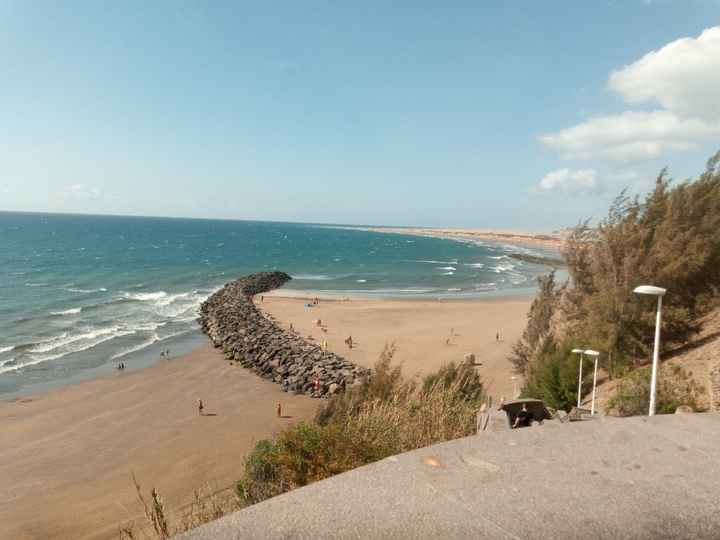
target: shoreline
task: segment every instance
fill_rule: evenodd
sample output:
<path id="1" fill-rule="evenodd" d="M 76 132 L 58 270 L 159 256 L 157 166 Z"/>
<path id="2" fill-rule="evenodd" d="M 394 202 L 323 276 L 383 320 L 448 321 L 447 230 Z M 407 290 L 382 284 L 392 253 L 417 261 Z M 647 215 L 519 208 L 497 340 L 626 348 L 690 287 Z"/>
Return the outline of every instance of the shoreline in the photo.
<path id="1" fill-rule="evenodd" d="M 449 304 L 473 302 L 482 303 L 502 303 L 508 301 L 532 300 L 536 293 L 536 289 L 519 289 L 514 293 L 508 290 L 498 291 L 488 291 L 465 296 L 457 294 L 445 296 L 414 296 L 400 297 L 396 296 L 332 294 L 326 291 L 296 290 L 282 287 L 263 294 L 266 298 L 273 298 L 303 301 L 311 301 L 316 298 L 324 302 L 340 303 L 353 302 L 367 302 L 380 304 L 388 302 L 410 302 L 420 304 L 425 302 Z M 43 395 L 60 389 L 103 379 L 118 374 L 114 363 L 108 363 L 66 378 L 28 385 L 17 391 L 0 395 L 0 405 Z M 166 358 L 159 357 L 154 351 L 156 347 L 151 346 L 146 350 L 140 350 L 137 355 L 126 360 L 130 365 L 126 369 L 126 373 L 133 373 L 151 368 L 161 363 L 178 360 L 203 348 L 210 341 L 199 326 L 174 342 L 166 344 L 172 347 L 173 353 L 179 349 L 179 353 Z M 193 342 L 192 346 L 188 347 L 187 342 Z"/>
<path id="2" fill-rule="evenodd" d="M 531 299 L 535 297 L 537 290 L 534 286 L 533 288 L 506 289 L 493 291 L 484 291 L 466 294 L 427 295 L 411 294 L 403 296 L 385 296 L 377 294 L 368 294 L 354 293 L 349 295 L 340 290 L 336 293 L 325 290 L 316 291 L 285 288 L 279 288 L 262 295 L 268 297 L 311 301 L 315 299 L 323 300 L 327 302 L 347 302 L 356 301 L 379 302 L 405 301 L 410 302 L 476 302 L 480 303 L 489 302 L 501 302 L 506 300 Z"/>

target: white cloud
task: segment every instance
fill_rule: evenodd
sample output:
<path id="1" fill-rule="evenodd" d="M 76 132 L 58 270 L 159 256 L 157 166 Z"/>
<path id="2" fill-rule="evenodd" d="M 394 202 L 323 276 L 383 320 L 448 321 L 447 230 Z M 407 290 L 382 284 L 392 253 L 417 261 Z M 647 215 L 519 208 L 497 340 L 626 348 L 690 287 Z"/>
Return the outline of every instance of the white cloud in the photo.
<path id="1" fill-rule="evenodd" d="M 536 188 L 537 191 L 562 191 L 568 193 L 578 193 L 594 191 L 598 188 L 597 177 L 597 172 L 592 169 L 570 170 L 572 169 L 565 168 L 547 173 L 541 180 L 539 184 Z"/>
<path id="2" fill-rule="evenodd" d="M 644 103 L 657 103 L 667 110 L 682 116 L 714 120 L 720 120 L 720 26 L 704 30 L 698 38 L 685 38 L 674 41 L 656 51 L 650 52 L 634 63 L 612 73 L 609 80 L 609 87 L 623 96 L 626 102 L 633 104 Z"/>
<path id="3" fill-rule="evenodd" d="M 648 111 L 626 111 L 622 113 L 598 117 L 557 132 L 540 136 L 539 140 L 546 145 L 557 150 L 564 159 L 592 159 L 597 158 L 621 161 L 655 158 L 671 150 L 686 150 L 694 147 L 701 141 L 720 135 L 720 26 L 707 29 L 696 38 L 685 38 L 674 41 L 655 51 L 648 53 L 639 60 L 612 73 L 608 83 L 610 88 L 618 93 L 630 104 L 659 104 L 663 109 Z"/>
<path id="4" fill-rule="evenodd" d="M 611 169 L 604 172 L 599 172 L 594 169 L 575 169 L 563 168 L 547 173 L 538 183 L 529 190 L 535 193 L 557 193 L 565 195 L 604 195 L 617 193 L 621 190 L 627 188 L 632 192 L 646 191 L 652 184 L 654 177 L 647 177 L 634 170 L 622 169 Z"/>
<path id="5" fill-rule="evenodd" d="M 720 123 L 708 123 L 698 119 L 681 117 L 672 112 L 660 110 L 647 112 L 626 111 L 620 114 L 593 118 L 585 122 L 558 132 L 541 136 L 540 141 L 560 152 L 564 159 L 580 159 L 603 158 L 614 160 L 628 160 L 659 157 L 666 150 L 685 150 L 693 147 L 696 142 L 714 135 L 720 135 Z"/>

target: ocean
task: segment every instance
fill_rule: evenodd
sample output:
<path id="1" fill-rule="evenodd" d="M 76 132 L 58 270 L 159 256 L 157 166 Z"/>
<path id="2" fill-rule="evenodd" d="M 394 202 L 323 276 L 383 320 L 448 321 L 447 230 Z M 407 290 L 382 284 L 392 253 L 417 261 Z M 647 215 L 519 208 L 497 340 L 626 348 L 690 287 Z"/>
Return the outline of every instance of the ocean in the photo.
<path id="1" fill-rule="evenodd" d="M 548 254 L 544 251 L 490 243 L 468 242 L 365 231 L 350 227 L 285 223 L 163 218 L 0 213 L 0 398 L 11 398 L 111 372 L 122 361 L 131 369 L 147 366 L 159 359 L 161 351 L 170 350 L 171 357 L 189 351 L 204 340 L 195 321 L 200 303 L 225 283 L 246 274 L 264 270 L 283 270 L 295 278 L 285 287 L 291 291 L 312 291 L 322 295 L 428 298 L 476 297 L 489 295 L 532 294 L 536 277 L 548 271 L 546 267 L 511 259 L 507 253 Z"/>

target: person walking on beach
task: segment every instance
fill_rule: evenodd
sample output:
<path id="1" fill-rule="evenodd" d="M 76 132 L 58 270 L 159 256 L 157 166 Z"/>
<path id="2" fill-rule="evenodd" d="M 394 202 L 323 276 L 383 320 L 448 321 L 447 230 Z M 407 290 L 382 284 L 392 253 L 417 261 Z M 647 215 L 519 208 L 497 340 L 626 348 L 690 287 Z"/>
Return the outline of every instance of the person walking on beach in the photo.
<path id="1" fill-rule="evenodd" d="M 202 399 L 198 399 L 198 411 L 200 416 L 202 416 L 204 413 L 204 407 Z"/>
<path id="2" fill-rule="evenodd" d="M 499 332 L 496 332 L 496 342 L 499 342 Z"/>
<path id="3" fill-rule="evenodd" d="M 277 404 L 277 408 L 276 413 L 277 411 L 277 417 L 280 418 L 282 417 L 282 409 L 281 404 L 279 401 Z"/>
<path id="4" fill-rule="evenodd" d="M 260 297 L 261 303 L 264 303 L 264 295 L 261 295 Z"/>

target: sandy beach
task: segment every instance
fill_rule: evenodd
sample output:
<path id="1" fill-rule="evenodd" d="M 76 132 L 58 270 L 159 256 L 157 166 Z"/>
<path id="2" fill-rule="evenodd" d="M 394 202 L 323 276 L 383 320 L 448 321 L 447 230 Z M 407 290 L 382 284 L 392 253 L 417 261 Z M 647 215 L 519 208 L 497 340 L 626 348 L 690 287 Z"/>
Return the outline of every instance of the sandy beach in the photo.
<path id="1" fill-rule="evenodd" d="M 401 234 L 453 239 L 489 241 L 495 243 L 505 243 L 519 246 L 548 248 L 557 251 L 561 249 L 569 232 L 568 230 L 554 231 L 549 233 L 545 233 L 499 230 L 481 229 L 398 227 L 400 228 L 382 227 L 370 227 L 362 229 L 377 232 Z"/>
<path id="2" fill-rule="evenodd" d="M 270 436 L 292 422 L 312 417 L 319 401 L 289 394 L 241 367 L 228 364 L 209 344 L 183 357 L 161 362 L 147 369 L 121 373 L 9 402 L 0 402 L 0 421 L 3 427 L 0 449 L 0 539 L 96 539 L 117 538 L 119 525 L 129 519 L 142 517 L 130 476 L 133 471 L 146 492 L 155 485 L 171 509 L 190 502 L 194 490 L 208 484 L 218 489 L 231 485 L 240 475 L 244 456 L 257 440 Z M 449 360 L 462 360 L 465 353 L 474 352 L 482 366 L 478 367 L 493 396 L 512 395 L 511 368 L 505 359 L 512 343 L 521 335 L 530 298 L 444 301 L 386 300 L 321 300 L 320 304 L 308 309 L 304 299 L 267 296 L 259 306 L 286 328 L 291 324 L 305 336 L 328 341 L 329 348 L 364 366 L 372 366 L 386 342 L 395 342 L 406 376 L 430 372 Z M 209 416 L 198 416 L 195 399 L 203 398 Z M 275 418 L 275 403 L 282 402 L 286 418 Z M 351 334 L 355 345 L 350 351 L 343 340 Z M 319 317 L 328 330 L 324 332 L 314 324 Z M 495 342 L 499 330 L 504 341 Z"/>
<path id="3" fill-rule="evenodd" d="M 319 343 L 326 341 L 329 349 L 362 366 L 372 367 L 386 344 L 394 343 L 397 349 L 395 361 L 402 362 L 405 377 L 426 374 L 451 361 L 463 361 L 465 353 L 475 353 L 477 362 L 484 364 L 478 368 L 492 395 L 496 397 L 511 395 L 513 390 L 512 373 L 507 359 L 511 346 L 520 336 L 524 328 L 531 298 L 491 298 L 479 300 L 434 300 L 322 299 L 318 305 L 307 308 L 308 299 L 282 296 L 284 291 L 278 290 L 258 305 L 285 327 L 291 325 L 305 337 L 310 336 Z M 352 336 L 354 345 L 350 350 L 345 343 L 347 336 Z M 326 331 L 316 325 L 316 319 L 321 319 Z M 501 340 L 495 341 L 499 331 Z"/>

